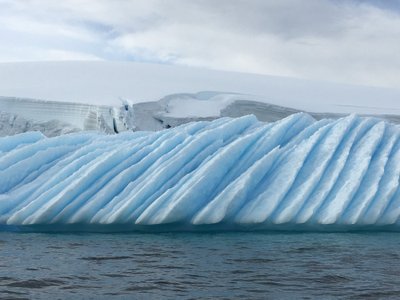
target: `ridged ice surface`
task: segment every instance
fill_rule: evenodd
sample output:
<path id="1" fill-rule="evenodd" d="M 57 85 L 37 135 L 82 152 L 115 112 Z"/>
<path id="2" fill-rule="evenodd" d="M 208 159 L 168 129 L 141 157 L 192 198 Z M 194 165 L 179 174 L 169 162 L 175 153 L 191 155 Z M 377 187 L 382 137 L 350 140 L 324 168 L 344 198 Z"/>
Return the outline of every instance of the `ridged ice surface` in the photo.
<path id="1" fill-rule="evenodd" d="M 73 226 L 77 228 L 139 228 L 174 228 L 187 229 L 204 228 L 245 229 L 282 228 L 307 229 L 338 228 L 361 228 L 386 225 L 399 228 L 400 202 L 399 178 L 400 174 L 400 129 L 379 119 L 361 118 L 353 115 L 337 120 L 322 120 L 317 122 L 306 114 L 296 114 L 274 123 L 260 123 L 252 115 L 236 119 L 223 118 L 210 122 L 197 122 L 158 132 L 136 132 L 110 136 L 91 133 L 78 133 L 48 139 L 35 132 L 0 138 L 0 224 L 23 227 L 28 225 L 55 226 Z"/>

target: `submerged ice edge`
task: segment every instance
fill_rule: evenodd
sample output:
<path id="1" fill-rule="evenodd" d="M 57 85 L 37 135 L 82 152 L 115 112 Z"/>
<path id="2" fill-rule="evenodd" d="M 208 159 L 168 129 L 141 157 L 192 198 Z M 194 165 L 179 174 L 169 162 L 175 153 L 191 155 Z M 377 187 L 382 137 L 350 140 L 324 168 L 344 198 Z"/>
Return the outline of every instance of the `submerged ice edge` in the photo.
<path id="1" fill-rule="evenodd" d="M 14 228 L 77 228 L 92 230 L 108 228 L 112 230 L 155 230 L 162 227 L 183 230 L 207 229 L 234 230 L 284 229 L 293 230 L 339 230 L 371 228 L 397 230 L 399 226 L 400 206 L 400 130 L 396 126 L 374 118 L 364 118 L 353 115 L 337 120 L 324 120 L 316 121 L 307 114 L 299 113 L 273 123 L 260 123 L 253 115 L 235 119 L 223 118 L 208 122 L 195 122 L 159 132 L 138 132 L 109 136 L 93 133 L 76 133 L 49 139 L 35 132 L 0 138 L 0 231 Z"/>

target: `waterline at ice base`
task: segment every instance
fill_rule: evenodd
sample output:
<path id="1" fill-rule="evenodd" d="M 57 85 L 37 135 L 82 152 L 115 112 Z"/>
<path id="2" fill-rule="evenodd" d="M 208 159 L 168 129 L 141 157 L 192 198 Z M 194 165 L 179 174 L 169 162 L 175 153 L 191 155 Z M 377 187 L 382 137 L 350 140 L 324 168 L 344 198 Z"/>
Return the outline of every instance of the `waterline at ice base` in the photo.
<path id="1" fill-rule="evenodd" d="M 235 119 L 223 118 L 212 121 L 196 122 L 157 132 L 128 132 L 116 135 L 107 135 L 96 133 L 76 133 L 50 138 L 35 132 L 0 138 L 0 230 L 14 230 L 133 231 L 261 230 L 331 231 L 344 230 L 400 230 L 400 191 L 399 187 L 400 165 L 400 127 L 375 118 L 364 118 L 353 115 L 336 120 L 326 119 L 316 121 L 307 114 L 299 113 L 273 123 L 259 122 L 253 115 Z"/>

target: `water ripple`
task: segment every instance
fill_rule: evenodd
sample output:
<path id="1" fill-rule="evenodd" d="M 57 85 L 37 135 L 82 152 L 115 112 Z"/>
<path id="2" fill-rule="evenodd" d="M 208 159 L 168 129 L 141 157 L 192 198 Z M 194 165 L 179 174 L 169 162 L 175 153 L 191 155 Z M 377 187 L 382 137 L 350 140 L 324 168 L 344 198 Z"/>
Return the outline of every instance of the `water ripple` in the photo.
<path id="1" fill-rule="evenodd" d="M 320 299 L 322 294 L 324 298 L 378 299 L 396 299 L 400 292 L 400 253 L 398 249 L 400 237 L 397 233 L 360 233 L 356 234 L 336 233 L 327 234 L 307 233 L 298 234 L 278 233 L 222 233 L 192 234 L 176 233 L 154 234 L 76 234 L 0 233 L 1 244 L 0 251 L 4 268 L 0 268 L 0 298 L 29 299 L 82 298 L 108 299 L 112 297 L 119 298 L 216 299 L 248 298 L 255 299 Z"/>

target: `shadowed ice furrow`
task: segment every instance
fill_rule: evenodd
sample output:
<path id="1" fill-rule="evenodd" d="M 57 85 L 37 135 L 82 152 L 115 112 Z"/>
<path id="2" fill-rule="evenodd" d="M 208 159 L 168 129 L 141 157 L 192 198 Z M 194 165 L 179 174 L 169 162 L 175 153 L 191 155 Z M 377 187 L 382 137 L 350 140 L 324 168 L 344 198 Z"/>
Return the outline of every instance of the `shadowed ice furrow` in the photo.
<path id="1" fill-rule="evenodd" d="M 47 229 L 101 230 L 108 227 L 117 230 L 175 229 L 190 230 L 198 228 L 233 229 L 237 228 L 314 230 L 337 229 L 383 228 L 400 229 L 400 127 L 372 118 L 363 118 L 353 115 L 337 120 L 314 120 L 306 114 L 297 114 L 274 123 L 260 123 L 253 115 L 236 119 L 222 118 L 210 122 L 201 121 L 158 132 L 136 132 L 110 136 L 93 133 L 77 133 L 49 139 L 39 133 L 30 133 L 0 138 L 0 225 L 34 230 L 38 228 Z"/>
<path id="2" fill-rule="evenodd" d="M 398 187 L 396 192 L 391 199 L 387 206 L 387 207 L 380 217 L 377 219 L 376 223 L 382 225 L 390 224 L 394 224 L 399 222 L 400 212 L 400 188 Z"/>
<path id="3" fill-rule="evenodd" d="M 123 204 L 123 200 L 128 196 L 134 186 L 137 179 L 146 170 L 159 158 L 159 153 L 161 153 L 176 146 L 176 143 L 173 144 L 164 136 L 143 148 L 142 148 L 133 155 L 131 160 L 127 164 L 127 168 L 125 169 L 112 179 L 106 185 L 91 201 L 72 211 L 74 214 L 69 217 L 68 222 L 73 223 L 78 221 L 83 222 L 106 214 L 111 210 Z M 183 136 L 178 137 L 183 139 Z"/>
<path id="4" fill-rule="evenodd" d="M 181 142 L 177 143 L 175 148 L 164 154 L 161 150 L 161 154 L 151 166 L 142 172 L 139 177 L 135 180 L 134 185 L 129 191 L 129 194 L 123 197 L 123 200 L 117 211 L 113 213 L 114 218 L 118 220 L 119 223 L 124 223 L 129 221 L 133 222 L 132 215 L 135 210 L 140 206 L 154 193 L 159 190 L 166 180 L 178 172 L 188 161 L 192 160 L 197 153 L 196 151 L 200 151 L 207 147 L 208 143 L 204 144 L 195 142 L 190 136 Z M 182 153 L 186 148 L 187 145 L 195 147 L 188 152 L 189 156 Z"/>
<path id="5" fill-rule="evenodd" d="M 136 164 L 134 165 L 136 166 L 134 174 L 130 177 L 131 181 L 129 185 L 132 185 L 132 180 L 137 178 L 144 172 L 153 164 L 156 163 L 160 156 L 165 154 L 171 151 L 185 139 L 185 134 L 179 133 L 168 139 L 164 140 L 159 147 L 155 148 L 155 149 Z M 88 220 L 88 216 L 93 216 L 96 212 L 96 210 L 93 210 L 92 203 L 95 202 L 91 202 L 84 206 L 80 208 L 71 216 L 69 221 L 70 223 L 81 222 L 85 222 Z"/>
<path id="6" fill-rule="evenodd" d="M 312 119 L 307 114 L 296 114 L 298 115 L 293 115 L 280 121 L 270 124 L 264 127 L 262 136 L 252 145 L 248 149 L 241 158 L 234 166 L 232 170 L 223 178 L 216 191 L 218 191 L 225 187 L 243 173 L 258 160 L 270 151 L 277 146 L 284 146 L 292 139 L 306 128 L 312 124 Z"/>
<path id="7" fill-rule="evenodd" d="M 368 168 L 372 157 L 382 138 L 385 128 L 385 124 L 381 122 L 372 127 L 355 146 L 352 150 L 345 166 L 336 184 L 331 191 L 330 194 L 314 217 L 317 223 L 324 224 L 330 224 L 335 223 L 345 207 L 349 203 L 359 187 Z"/>
<path id="8" fill-rule="evenodd" d="M 128 218 L 136 208 L 142 205 L 142 203 L 133 198 L 133 203 L 129 202 L 127 206 L 127 199 L 131 199 L 130 194 L 135 192 L 136 185 L 142 180 L 147 180 L 149 176 L 141 176 L 146 171 L 141 171 L 138 178 L 125 188 L 125 193 L 117 196 L 103 209 L 96 215 L 95 219 L 99 219 L 101 223 L 106 224 L 118 222 L 118 223 L 123 222 L 124 218 Z M 235 131 L 232 131 L 235 127 L 241 131 L 245 130 L 249 126 L 255 123 L 255 118 L 240 118 L 242 119 L 237 121 L 231 120 L 227 120 L 223 123 L 214 121 L 210 124 L 209 129 L 199 131 L 199 138 L 204 137 L 202 140 L 208 142 L 217 139 L 227 140 L 232 139 L 232 135 L 235 135 Z M 164 152 L 159 149 L 159 153 L 157 157 L 163 156 Z M 182 157 L 182 153 L 178 155 Z M 179 185 L 174 186 L 178 187 Z"/>
<path id="9" fill-rule="evenodd" d="M 342 141 L 340 145 L 337 149 L 330 163 L 325 170 L 324 173 L 314 189 L 311 195 L 304 201 L 302 206 L 295 217 L 295 223 L 299 224 L 308 223 L 315 213 L 323 203 L 323 202 L 335 184 L 347 161 L 349 154 L 354 142 L 367 130 L 375 123 L 375 121 L 367 120 L 356 120 L 351 129 Z"/>
<path id="10" fill-rule="evenodd" d="M 269 153 L 275 146 L 284 146 L 287 142 L 300 135 L 304 137 L 309 134 L 312 134 L 323 122 L 317 122 L 313 124 L 308 115 L 298 114 L 279 121 L 267 127 L 268 131 L 252 147 L 241 159 L 234 168 L 241 170 L 240 175 L 235 172 L 231 172 L 223 180 L 220 185 L 225 189 L 192 219 L 193 224 L 211 224 L 218 223 L 225 219 L 230 218 L 235 214 L 244 203 L 244 200 L 248 198 L 250 193 L 254 190 L 265 175 L 269 170 L 278 157 L 278 151 L 273 151 L 270 156 Z M 304 130 L 307 133 L 303 134 Z"/>
<path id="11" fill-rule="evenodd" d="M 328 127 L 329 132 L 327 132 L 323 139 L 312 151 L 299 174 L 291 190 L 282 201 L 272 217 L 272 222 L 278 224 L 291 222 L 293 217 L 296 216 L 300 208 L 314 190 L 318 183 L 321 179 L 323 174 L 342 140 L 353 124 L 355 117 L 351 116 L 339 121 L 330 128 Z"/>
<path id="12" fill-rule="evenodd" d="M 355 224 L 368 206 L 378 191 L 379 185 L 382 179 L 388 161 L 394 145 L 399 137 L 398 132 L 389 127 L 387 128 L 382 140 L 380 147 L 377 151 L 372 159 L 366 174 L 357 192 L 347 207 L 342 211 L 344 212 L 338 222 L 345 224 Z"/>
<path id="13" fill-rule="evenodd" d="M 100 169 L 99 176 L 96 178 L 93 173 L 97 171 L 91 171 L 89 177 L 95 178 L 87 188 L 77 196 L 69 201 L 65 201 L 65 196 L 56 201 L 52 201 L 51 205 L 52 206 L 46 209 L 47 214 L 41 217 L 46 219 L 41 220 L 42 224 L 46 222 L 51 223 L 57 222 L 57 218 L 61 212 L 65 210 L 66 207 L 80 207 L 91 199 L 97 193 L 103 188 L 105 184 L 126 168 L 126 165 L 132 157 L 135 152 L 141 144 L 126 143 L 123 149 L 119 150 L 118 155 L 112 155 L 105 160 L 98 168 Z"/>
<path id="14" fill-rule="evenodd" d="M 0 158 L 0 170 L 4 170 L 13 165 L 19 162 L 32 156 L 36 153 L 45 149 L 59 146 L 76 145 L 83 144 L 89 142 L 94 136 L 90 134 L 70 134 L 72 135 L 63 136 L 50 139 L 43 139 L 38 141 L 34 143 L 28 147 L 22 147 L 8 153 Z"/>
<path id="15" fill-rule="evenodd" d="M 45 202 L 49 199 L 54 198 L 57 193 L 61 193 L 65 186 L 67 186 L 87 167 L 95 163 L 97 158 L 109 150 L 110 145 L 117 147 L 118 143 L 115 144 L 119 139 L 124 138 L 124 134 L 120 136 L 104 137 L 100 136 L 95 138 L 93 142 L 85 145 L 68 157 L 61 161 L 48 171 L 42 174 L 38 179 L 33 182 L 20 188 L 17 192 L 12 194 L 10 206 L 13 207 L 13 211 L 15 212 L 21 209 L 29 216 L 30 212 L 29 208 L 31 204 L 37 203 L 38 207 L 40 207 L 40 203 Z M 135 134 L 130 136 L 133 139 L 143 136 L 143 134 Z M 3 211 L 4 205 L 1 209 L 0 212 Z"/>
<path id="16" fill-rule="evenodd" d="M 249 194 L 253 191 L 260 181 L 269 171 L 279 154 L 279 148 L 276 147 L 252 166 L 238 178 L 230 184 L 216 197 L 201 210 L 196 215 L 191 222 L 196 225 L 203 224 L 213 224 L 221 222 L 225 220 L 229 222 L 243 205 L 249 197 Z"/>
<path id="17" fill-rule="evenodd" d="M 108 217 L 116 208 L 124 204 L 124 200 L 128 199 L 135 189 L 139 188 L 146 182 L 154 181 L 155 174 L 151 174 L 152 168 L 156 168 L 158 164 L 153 164 L 151 168 L 147 168 L 142 174 L 140 171 L 140 167 L 133 164 L 117 176 L 97 195 L 95 199 L 88 204 L 88 208 L 82 214 L 83 216 L 88 217 L 91 223 L 107 223 Z M 157 182 L 158 185 L 162 184 L 166 185 L 171 178 L 167 180 Z M 128 182 L 123 181 L 130 177 L 132 181 L 126 186 Z M 151 185 L 145 184 L 144 187 L 151 188 Z M 162 158 L 159 164 L 162 164 L 164 158 Z M 164 169 L 161 165 L 159 169 Z M 179 150 L 180 147 L 174 147 Z M 137 184 L 140 181 L 142 185 Z M 131 177 L 133 173 L 135 177 Z M 162 191 L 161 187 L 158 191 Z M 144 175 L 144 178 L 140 180 Z"/>
<path id="18" fill-rule="evenodd" d="M 143 212 L 152 202 L 178 183 L 180 179 L 189 174 L 194 170 L 203 162 L 214 153 L 222 146 L 222 142 L 217 140 L 206 148 L 201 151 L 197 156 L 182 168 L 173 176 L 169 179 L 158 189 L 154 191 L 150 184 L 146 185 L 146 188 L 153 190 L 153 194 L 147 198 L 140 205 L 132 214 L 131 216 L 133 220 L 137 220 L 138 218 Z"/>
<path id="19" fill-rule="evenodd" d="M 156 200 L 148 209 L 143 212 L 136 222 L 138 224 L 160 224 L 184 221 L 186 218 L 190 218 L 205 202 L 208 202 L 218 184 L 222 179 L 239 159 L 250 145 L 259 137 L 260 129 L 252 133 L 239 137 L 231 143 L 220 150 L 206 163 L 193 172 L 190 177 L 175 194 L 160 203 Z M 156 208 L 157 214 L 153 213 Z"/>
<path id="20" fill-rule="evenodd" d="M 136 163 L 145 157 L 152 149 L 149 144 L 154 144 L 156 140 L 156 136 L 151 137 L 147 137 L 137 140 L 137 142 L 129 147 L 129 151 L 124 153 L 125 158 L 120 160 L 110 171 L 106 173 L 93 185 L 83 193 L 69 203 L 52 219 L 52 223 L 66 222 L 71 215 L 75 214 L 80 210 L 84 210 L 84 208 L 88 202 L 92 203 L 96 203 L 96 199 L 100 198 L 107 199 L 107 197 L 112 195 L 114 193 L 109 189 L 107 187 L 113 184 L 111 183 L 127 170 L 129 166 Z M 118 185 L 121 186 L 122 182 Z M 127 176 L 126 179 L 130 179 Z"/>
<path id="21" fill-rule="evenodd" d="M 80 172 L 74 176 L 70 176 L 70 180 L 61 182 L 57 188 L 57 193 L 50 198 L 48 197 L 40 197 L 34 200 L 21 210 L 10 217 L 8 221 L 9 224 L 28 224 L 35 223 L 35 220 L 40 218 L 41 215 L 46 215 L 51 214 L 51 208 L 54 203 L 60 201 L 67 203 L 71 201 L 86 189 L 96 180 L 97 176 L 101 175 L 107 167 L 111 167 L 114 162 L 107 158 L 117 157 L 115 154 L 121 149 L 113 149 L 98 159 L 93 161 L 89 164 L 79 170 Z M 34 205 L 37 209 L 33 210 Z M 46 223 L 49 221 L 45 221 L 41 221 Z"/>
<path id="22" fill-rule="evenodd" d="M 384 212 L 389 205 L 391 200 L 397 198 L 394 195 L 399 186 L 400 174 L 400 141 L 398 140 L 396 145 L 391 156 L 390 156 L 387 164 L 377 193 L 371 203 L 368 207 L 366 207 L 365 211 L 359 218 L 359 222 L 362 224 L 374 224 L 378 222 L 379 218 Z M 388 209 L 389 214 L 390 213 L 391 209 Z"/>
<path id="23" fill-rule="evenodd" d="M 9 136 L 0 138 L 0 157 L 6 153 L 10 151 L 26 145 L 32 144 L 36 142 L 45 138 L 45 136 L 39 132 L 27 132 L 19 135 Z"/>
<path id="24" fill-rule="evenodd" d="M 76 160 L 69 160 L 72 155 L 68 158 L 69 164 L 64 165 L 61 163 L 57 164 L 52 168 L 46 172 L 42 173 L 37 179 L 31 182 L 13 190 L 12 194 L 2 195 L 4 198 L 0 207 L 0 215 L 2 215 L 1 220 L 5 217 L 9 211 L 16 211 L 27 205 L 24 203 L 29 203 L 34 199 L 45 196 L 49 192 L 51 191 L 66 178 L 78 170 L 81 166 L 86 164 L 105 151 L 101 151 L 101 147 L 97 148 L 92 143 L 90 146 L 86 146 L 75 152 L 75 154 L 81 154 Z"/>
<path id="25" fill-rule="evenodd" d="M 303 141 L 296 147 L 288 150 L 288 153 L 283 155 L 283 159 L 278 161 L 277 165 L 271 172 L 265 181 L 261 183 L 262 188 L 263 190 L 254 199 L 249 201 L 242 209 L 235 218 L 236 223 L 262 223 L 270 216 L 291 188 L 298 174 L 311 151 L 319 142 L 324 136 L 330 127 L 330 125 L 326 125 L 317 131 L 309 138 Z"/>
<path id="26" fill-rule="evenodd" d="M 5 193 L 9 191 L 16 186 L 27 177 L 44 165 L 54 162 L 63 156 L 77 148 L 77 146 L 67 145 L 69 146 L 63 146 L 53 147 L 37 152 L 31 156 L 12 165 L 5 169 L 0 171 L 1 184 L 0 187 L 0 193 Z"/>

